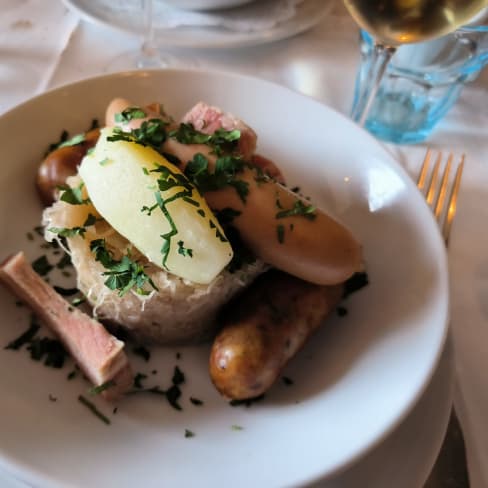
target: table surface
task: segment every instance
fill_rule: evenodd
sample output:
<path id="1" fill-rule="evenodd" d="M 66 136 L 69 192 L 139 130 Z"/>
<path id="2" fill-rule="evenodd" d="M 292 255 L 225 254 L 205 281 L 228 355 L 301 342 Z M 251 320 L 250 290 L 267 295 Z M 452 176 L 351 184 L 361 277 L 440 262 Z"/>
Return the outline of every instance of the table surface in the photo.
<path id="1" fill-rule="evenodd" d="M 488 435 L 485 418 L 488 407 L 488 380 L 485 372 L 488 355 L 488 330 L 486 326 L 488 295 L 488 233 L 482 224 L 488 220 L 488 71 L 484 70 L 476 81 L 466 87 L 456 105 L 439 125 L 426 143 L 413 146 L 386 146 L 412 175 L 417 174 L 426 146 L 467 155 L 467 163 L 449 250 L 449 260 L 451 296 L 451 329 L 454 346 L 455 368 L 455 389 L 454 402 L 465 439 L 471 487 L 478 488 L 488 487 Z M 57 0 L 2 0 L 3 15 L 0 21 L 0 49 L 0 78 L 3 84 L 0 96 L 0 113 L 25 99 L 50 88 L 105 72 L 109 63 L 126 51 L 137 49 L 139 42 L 137 38 L 80 20 Z M 332 12 L 314 28 L 298 36 L 258 47 L 213 51 L 172 50 L 166 46 L 162 52 L 175 67 L 188 66 L 239 72 L 271 80 L 313 97 L 346 114 L 351 104 L 355 74 L 358 61 L 357 28 L 338 1 Z M 440 459 L 427 486 L 431 488 L 443 486 L 467 487 L 463 444 L 458 425 L 454 419 Z M 4 481 L 0 476 L 1 487 L 20 487 L 15 480 Z M 448 475 L 459 481 L 448 485 L 445 477 L 448 467 L 452 468 Z"/>

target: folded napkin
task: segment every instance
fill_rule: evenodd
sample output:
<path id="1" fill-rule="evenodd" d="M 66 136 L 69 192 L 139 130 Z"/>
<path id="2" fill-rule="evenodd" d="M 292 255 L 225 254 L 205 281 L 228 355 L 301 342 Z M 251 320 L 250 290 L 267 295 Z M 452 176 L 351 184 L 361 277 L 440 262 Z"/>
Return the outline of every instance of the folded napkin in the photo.
<path id="1" fill-rule="evenodd" d="M 157 28 L 172 28 L 185 26 L 200 27 L 221 27 L 240 32 L 250 32 L 267 30 L 294 17 L 298 6 L 305 0 L 258 0 L 237 8 L 215 11 L 200 12 L 180 9 L 167 5 L 162 2 L 154 2 L 154 13 Z"/>
<path id="2" fill-rule="evenodd" d="M 65 48 L 70 36 L 78 22 L 76 16 L 70 12 L 59 2 L 50 2 L 48 9 L 44 2 L 33 0 L 1 0 L 0 30 L 0 113 L 28 98 L 45 90 L 48 85 L 61 54 Z"/>

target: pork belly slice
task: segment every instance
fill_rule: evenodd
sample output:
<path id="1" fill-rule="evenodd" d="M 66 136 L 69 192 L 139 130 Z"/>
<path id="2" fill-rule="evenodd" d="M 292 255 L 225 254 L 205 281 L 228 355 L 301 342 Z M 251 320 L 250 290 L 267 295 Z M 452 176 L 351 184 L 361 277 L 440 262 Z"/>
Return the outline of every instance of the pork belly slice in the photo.
<path id="1" fill-rule="evenodd" d="M 124 351 L 124 343 L 108 333 L 104 326 L 71 305 L 65 300 L 35 272 L 22 251 L 15 255 L 10 257 L 0 265 L 0 280 L 16 295 L 29 306 L 38 317 L 53 331 L 69 352 L 88 379 L 97 387 L 113 380 L 114 385 L 104 390 L 101 394 L 108 400 L 115 400 L 131 388 L 133 381 L 133 375 L 126 355 Z"/>
<path id="2" fill-rule="evenodd" d="M 199 102 L 185 114 L 182 120 L 183 123 L 191 123 L 196 130 L 206 134 L 212 134 L 219 129 L 223 129 L 227 131 L 240 130 L 241 136 L 238 142 L 238 152 L 242 155 L 245 160 L 250 160 L 256 149 L 257 136 L 253 129 L 240 120 L 229 113 L 225 113 L 215 106 L 211 106 L 203 102 Z"/>

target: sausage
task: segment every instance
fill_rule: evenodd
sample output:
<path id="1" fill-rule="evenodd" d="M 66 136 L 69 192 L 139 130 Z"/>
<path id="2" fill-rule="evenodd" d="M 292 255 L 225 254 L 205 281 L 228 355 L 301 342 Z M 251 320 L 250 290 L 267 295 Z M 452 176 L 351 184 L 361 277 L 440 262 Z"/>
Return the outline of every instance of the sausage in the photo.
<path id="1" fill-rule="evenodd" d="M 321 286 L 311 284 L 278 271 L 270 271 L 261 277 L 236 300 L 223 319 L 223 326 L 213 342 L 209 360 L 209 371 L 211 380 L 218 391 L 227 398 L 241 400 L 257 397 L 267 391 L 277 379 L 285 365 L 300 349 L 313 332 L 317 330 L 325 318 L 335 307 L 342 297 L 343 285 Z"/>
<path id="2" fill-rule="evenodd" d="M 281 270 L 307 281 L 321 285 L 337 284 L 345 281 L 361 268 L 362 262 L 361 248 L 349 230 L 331 217 L 318 209 L 313 210 L 313 214 L 308 219 L 306 214 L 283 216 L 299 202 L 311 210 L 309 202 L 303 202 L 301 198 L 273 180 L 256 181 L 257 172 L 250 168 L 246 168 L 237 175 L 237 180 L 247 183 L 249 191 L 244 203 L 233 187 L 228 186 L 217 191 L 204 193 L 204 196 L 212 210 L 222 210 L 229 207 L 241 213 L 232 220 L 232 225 L 236 227 L 245 245 L 264 261 Z"/>
<path id="3" fill-rule="evenodd" d="M 312 210 L 309 203 L 273 179 L 263 179 L 254 167 L 246 167 L 236 175 L 236 179 L 247 185 L 248 191 L 244 202 L 233 186 L 227 186 L 219 190 L 205 193 L 204 196 L 212 210 L 222 210 L 229 207 L 240 213 L 233 219 L 232 224 L 238 231 L 243 241 L 256 256 L 273 266 L 295 276 L 319 285 L 329 285 L 344 282 L 362 267 L 362 248 L 349 230 L 324 212 L 317 209 L 306 215 L 307 210 Z M 182 163 L 180 170 L 199 152 L 209 160 L 209 166 L 215 168 L 216 157 L 208 146 L 200 144 L 182 144 L 171 138 L 162 145 L 162 150 L 178 157 Z M 122 110 L 131 104 L 125 100 L 117 99 L 112 102 L 107 110 L 107 119 L 112 118 L 114 110 Z M 296 215 L 289 215 L 297 207 L 302 208 Z M 134 119 L 131 123 L 140 123 L 141 119 Z"/>
<path id="4" fill-rule="evenodd" d="M 39 167 L 37 172 L 36 185 L 41 200 L 45 206 L 52 204 L 55 200 L 58 186 L 65 184 L 67 178 L 76 174 L 78 167 L 88 150 L 96 144 L 100 133 L 99 129 L 95 129 L 85 133 L 85 140 L 78 144 L 71 146 L 60 147 L 49 153 Z"/>

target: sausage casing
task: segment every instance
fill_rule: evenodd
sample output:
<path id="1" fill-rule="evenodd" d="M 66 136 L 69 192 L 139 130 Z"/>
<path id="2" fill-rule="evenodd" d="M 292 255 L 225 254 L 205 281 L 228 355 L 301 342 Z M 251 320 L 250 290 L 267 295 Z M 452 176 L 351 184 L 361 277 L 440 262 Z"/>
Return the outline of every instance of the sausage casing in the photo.
<path id="1" fill-rule="evenodd" d="M 323 286 L 312 284 L 278 271 L 271 271 L 259 278 L 228 310 L 223 318 L 223 327 L 215 339 L 211 351 L 209 363 L 210 377 L 218 391 L 227 398 L 242 400 L 256 397 L 268 390 L 275 381 L 286 364 L 300 349 L 313 332 L 318 329 L 325 318 L 335 307 L 342 297 L 343 285 Z"/>

